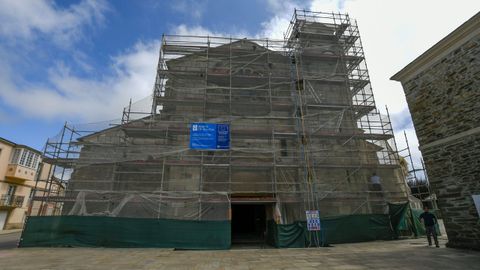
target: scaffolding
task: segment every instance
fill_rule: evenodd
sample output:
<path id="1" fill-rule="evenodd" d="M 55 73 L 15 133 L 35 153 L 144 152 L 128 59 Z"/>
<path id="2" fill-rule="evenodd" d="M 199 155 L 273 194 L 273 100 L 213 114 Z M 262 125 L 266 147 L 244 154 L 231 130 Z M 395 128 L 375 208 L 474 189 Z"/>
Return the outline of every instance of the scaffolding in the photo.
<path id="1" fill-rule="evenodd" d="M 266 217 L 282 225 L 305 219 L 305 210 L 319 210 L 322 216 L 386 213 L 388 202 L 405 202 L 408 197 L 405 176 L 400 164 L 389 115 L 383 115 L 377 110 L 357 24 L 347 14 L 314 12 L 296 10 L 283 40 L 233 38 L 227 37 L 163 35 L 153 95 L 138 103 L 130 103 L 123 111 L 122 119 L 116 122 L 82 126 L 66 125 L 58 136 L 47 141 L 44 162 L 52 164 L 53 176 L 44 182 L 60 181 L 66 188 L 62 194 L 46 192 L 35 200 L 56 204 L 57 214 L 178 219 L 185 220 L 227 220 L 231 218 L 230 207 L 233 203 L 258 202 L 273 204 Z M 220 151 L 200 151 L 189 148 L 190 125 L 198 122 L 230 124 L 231 149 Z M 370 180 L 374 174 L 381 178 L 381 188 L 377 190 Z"/>
<path id="2" fill-rule="evenodd" d="M 399 155 L 402 157 L 405 163 L 404 168 L 406 176 L 406 183 L 410 190 L 410 194 L 415 198 L 420 201 L 422 205 L 418 205 L 417 208 L 422 208 L 423 206 L 427 206 L 431 209 L 438 209 L 436 201 L 436 194 L 432 192 L 425 166 L 424 162 L 422 158 L 416 162 L 412 154 L 411 149 L 407 135 L 404 130 L 404 139 L 407 147 L 398 150 Z"/>

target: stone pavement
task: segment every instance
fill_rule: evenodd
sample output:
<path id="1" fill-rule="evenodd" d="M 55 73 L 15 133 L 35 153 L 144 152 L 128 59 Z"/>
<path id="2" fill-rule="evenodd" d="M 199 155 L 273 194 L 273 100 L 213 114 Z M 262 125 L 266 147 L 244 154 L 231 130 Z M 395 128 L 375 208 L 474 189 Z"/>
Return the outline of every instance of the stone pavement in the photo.
<path id="1" fill-rule="evenodd" d="M 11 249 L 16 247 L 18 243 L 21 233 L 20 231 L 14 232 L 16 231 L 8 231 L 8 233 L 5 232 L 7 231 L 3 231 L 3 233 L 0 233 L 0 257 L 1 255 L 1 250 L 4 249 Z M 2 269 L 1 265 L 0 268 L 1 269 Z"/>
<path id="2" fill-rule="evenodd" d="M 294 249 L 236 249 L 221 251 L 177 251 L 165 249 L 87 248 L 28 248 L 0 250 L 0 266 L 1 270 L 16 269 L 119 269 L 186 269 L 190 270 L 205 269 L 470 269 L 480 269 L 480 252 L 444 248 L 445 240 L 440 241 L 442 248 L 426 247 L 426 239 L 408 239 L 410 240 L 384 241 L 337 245 L 328 248 Z"/>
<path id="3" fill-rule="evenodd" d="M 13 229 L 9 230 L 0 230 L 0 235 L 9 234 L 15 233 L 19 233 L 23 230 L 21 229 Z"/>

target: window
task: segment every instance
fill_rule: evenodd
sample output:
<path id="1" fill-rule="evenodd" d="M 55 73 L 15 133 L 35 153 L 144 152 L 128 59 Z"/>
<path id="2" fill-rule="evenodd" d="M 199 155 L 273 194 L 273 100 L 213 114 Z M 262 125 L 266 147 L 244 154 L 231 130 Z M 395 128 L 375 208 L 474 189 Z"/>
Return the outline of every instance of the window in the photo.
<path id="1" fill-rule="evenodd" d="M 19 157 L 21 154 L 22 149 L 15 149 L 13 153 L 11 158 L 11 162 L 9 163 L 15 164 L 19 163 L 18 162 Z"/>
<path id="2" fill-rule="evenodd" d="M 39 156 L 38 154 L 34 154 L 32 165 L 31 167 L 36 170 L 38 168 L 39 160 Z"/>
<path id="3" fill-rule="evenodd" d="M 28 152 L 26 149 L 23 149 L 20 159 L 21 160 L 17 163 L 24 166 L 25 166 L 25 164 Z"/>
<path id="4" fill-rule="evenodd" d="M 9 185 L 8 188 L 7 195 L 11 196 L 15 194 L 16 188 L 17 187 L 13 185 Z"/>
<path id="5" fill-rule="evenodd" d="M 11 162 L 13 164 L 18 164 L 27 167 L 35 169 L 38 167 L 40 156 L 34 152 L 26 149 L 24 149 L 18 148 L 20 149 L 15 149 L 15 150 L 12 155 Z"/>
<path id="6" fill-rule="evenodd" d="M 32 151 L 28 151 L 28 152 L 25 164 L 26 167 L 32 167 L 33 156 L 35 155 Z"/>

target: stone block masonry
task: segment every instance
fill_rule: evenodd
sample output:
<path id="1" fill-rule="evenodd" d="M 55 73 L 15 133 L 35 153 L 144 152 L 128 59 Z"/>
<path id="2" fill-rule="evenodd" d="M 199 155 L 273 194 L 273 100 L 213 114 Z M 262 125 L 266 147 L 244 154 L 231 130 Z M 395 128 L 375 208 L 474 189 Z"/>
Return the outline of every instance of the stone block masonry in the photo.
<path id="1" fill-rule="evenodd" d="M 447 245 L 453 247 L 480 249 L 480 220 L 471 195 L 480 194 L 480 34 L 476 37 L 466 42 L 432 65 L 407 81 L 402 82 L 411 113 L 431 184 L 438 198 L 438 204 L 444 220 L 449 241 Z"/>

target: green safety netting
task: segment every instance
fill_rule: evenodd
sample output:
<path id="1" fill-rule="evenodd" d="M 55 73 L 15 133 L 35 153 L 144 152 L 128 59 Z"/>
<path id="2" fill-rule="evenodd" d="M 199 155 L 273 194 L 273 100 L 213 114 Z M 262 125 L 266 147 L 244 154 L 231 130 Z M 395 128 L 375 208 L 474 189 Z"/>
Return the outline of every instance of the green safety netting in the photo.
<path id="1" fill-rule="evenodd" d="M 389 204 L 389 214 L 367 214 L 351 215 L 332 217 L 324 217 L 321 219 L 322 231 L 318 232 L 309 232 L 305 222 L 301 221 L 288 224 L 277 224 L 272 220 L 268 221 L 267 236 L 267 241 L 270 245 L 281 248 L 287 248 L 303 247 L 333 244 L 379 240 L 387 240 L 396 239 L 400 236 L 410 235 L 421 236 L 425 235 L 425 230 L 418 217 L 424 211 L 420 209 L 411 209 L 409 203 L 405 203 Z M 439 234 L 438 223 L 437 225 L 437 233 Z"/>
<path id="2" fill-rule="evenodd" d="M 426 235 L 425 228 L 421 222 L 419 218 L 419 217 L 423 212 L 423 210 L 421 209 L 411 209 L 412 220 L 413 229 L 412 229 L 416 237 Z M 437 235 L 441 235 L 438 223 L 435 226 Z M 436 215 L 435 210 L 430 210 L 431 213 L 435 215 Z"/>
<path id="3" fill-rule="evenodd" d="M 389 216 L 382 214 L 365 214 L 363 215 L 353 215 L 333 217 L 323 219 L 323 226 L 325 231 L 323 235 L 323 241 L 328 244 L 369 241 L 378 240 L 390 240 L 396 238 L 390 222 Z"/>
<path id="4" fill-rule="evenodd" d="M 401 236 L 410 235 L 412 234 L 411 225 L 412 224 L 411 219 L 410 207 L 408 202 L 406 203 L 389 203 L 388 205 L 389 213 L 389 217 L 396 237 Z"/>
<path id="5" fill-rule="evenodd" d="M 301 248 L 309 246 L 309 237 L 305 222 L 297 222 L 290 224 L 277 224 L 272 220 L 268 220 L 267 237 L 267 242 L 272 246 L 279 248 Z"/>
<path id="6" fill-rule="evenodd" d="M 178 220 L 110 217 L 90 216 L 49 216 L 47 217 L 29 217 L 22 235 L 19 247 L 48 246 L 93 246 L 116 247 L 155 247 L 185 249 L 230 249 L 230 221 L 192 221 Z"/>
<path id="7" fill-rule="evenodd" d="M 389 212 L 392 223 L 392 227 L 393 226 L 397 235 L 410 236 L 413 234 L 417 237 L 426 235 L 425 228 L 421 221 L 420 222 L 419 216 L 423 213 L 423 209 L 416 209 L 410 207 L 409 203 L 393 204 L 389 202 Z M 436 224 L 436 229 L 437 235 L 441 235 L 440 232 L 439 226 L 440 225 Z M 430 210 L 431 213 L 435 215 L 436 210 Z"/>
<path id="8" fill-rule="evenodd" d="M 195 221 L 162 219 L 130 218 L 91 216 L 50 216 L 48 217 L 30 217 L 27 221 L 20 243 L 19 247 L 46 246 L 93 246 L 116 247 L 157 247 L 187 249 L 229 249 L 231 244 L 231 221 Z M 408 203 L 389 204 L 389 214 L 365 214 L 325 217 L 321 219 L 322 230 L 318 232 L 309 232 L 305 221 L 299 221 L 288 224 L 277 224 L 272 220 L 268 221 L 266 239 L 270 245 L 281 248 L 298 248 L 314 246 L 324 246 L 330 244 L 396 239 L 401 235 L 411 235 L 420 236 L 425 235 L 425 230 L 418 217 L 423 211 L 419 209 L 411 209 Z"/>
<path id="9" fill-rule="evenodd" d="M 316 246 L 332 244 L 357 242 L 379 240 L 388 240 L 395 239 L 396 235 L 392 229 L 388 215 L 376 214 L 365 214 L 363 215 L 354 215 L 330 217 L 325 217 L 321 219 L 322 231 L 316 232 L 309 232 L 304 221 L 295 222 L 291 224 L 277 224 L 273 221 L 268 222 L 267 239 L 270 244 L 276 247 L 285 248 Z"/>

